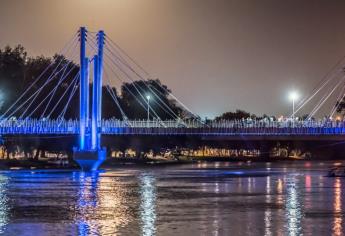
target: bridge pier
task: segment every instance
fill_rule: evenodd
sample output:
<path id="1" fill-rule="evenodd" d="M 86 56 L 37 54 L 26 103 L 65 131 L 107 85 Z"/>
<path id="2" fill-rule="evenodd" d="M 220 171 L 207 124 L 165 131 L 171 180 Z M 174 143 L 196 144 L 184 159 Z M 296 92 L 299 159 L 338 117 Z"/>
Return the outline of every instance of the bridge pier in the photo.
<path id="1" fill-rule="evenodd" d="M 83 171 L 97 171 L 100 166 L 106 159 L 106 155 L 107 153 L 105 148 L 101 149 L 95 150 L 82 150 L 74 149 L 73 152 L 73 159 L 76 161 Z"/>
<path id="2" fill-rule="evenodd" d="M 260 158 L 265 159 L 269 159 L 270 157 L 271 146 L 270 145 L 268 142 L 260 142 Z"/>
<path id="3" fill-rule="evenodd" d="M 91 123 L 91 128 L 89 125 L 89 85 L 88 72 L 89 62 L 85 55 L 86 30 L 83 26 L 80 30 L 80 125 L 80 131 L 79 148 L 74 148 L 73 153 L 73 158 L 79 165 L 83 171 L 96 171 L 106 159 L 106 155 L 107 153 L 105 148 L 101 148 L 101 134 L 102 90 L 103 60 L 104 31 L 99 31 L 97 35 L 98 47 L 98 53 L 93 57 L 94 69 L 93 77 L 92 100 Z"/>

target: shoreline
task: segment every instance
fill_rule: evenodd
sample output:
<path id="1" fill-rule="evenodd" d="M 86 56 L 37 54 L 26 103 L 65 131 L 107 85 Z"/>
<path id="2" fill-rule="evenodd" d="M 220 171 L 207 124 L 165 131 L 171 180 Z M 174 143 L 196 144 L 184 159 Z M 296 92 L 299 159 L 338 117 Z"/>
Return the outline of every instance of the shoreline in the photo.
<path id="1" fill-rule="evenodd" d="M 233 157 L 199 157 L 195 158 L 187 157 L 181 157 L 174 159 L 134 158 L 109 158 L 102 164 L 101 169 L 107 168 L 129 166 L 154 166 L 175 165 L 196 163 L 203 162 L 254 162 L 282 162 L 289 161 L 293 162 L 298 161 L 309 161 L 313 162 L 320 161 L 337 161 L 332 159 L 315 159 L 287 158 L 269 158 L 257 157 L 253 158 Z M 59 164 L 46 161 L 42 160 L 34 160 L 2 159 L 0 162 L 0 170 L 28 170 L 43 169 L 72 170 L 81 170 L 75 162 L 64 165 L 59 165 Z M 338 161 L 342 161 L 344 159 L 338 159 Z"/>

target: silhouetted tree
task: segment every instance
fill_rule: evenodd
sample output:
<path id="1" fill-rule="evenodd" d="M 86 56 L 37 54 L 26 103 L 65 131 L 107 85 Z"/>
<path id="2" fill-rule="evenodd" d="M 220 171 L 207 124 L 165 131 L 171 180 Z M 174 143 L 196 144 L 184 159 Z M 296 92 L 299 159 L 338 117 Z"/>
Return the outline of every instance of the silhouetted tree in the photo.
<path id="1" fill-rule="evenodd" d="M 339 114 L 345 115 L 345 98 L 341 100 L 336 102 L 336 112 L 341 113 Z"/>
<path id="2" fill-rule="evenodd" d="M 147 109 L 148 105 L 147 96 L 150 96 L 149 104 L 151 112 L 150 117 L 157 118 L 154 112 L 163 120 L 170 119 L 176 119 L 176 116 L 182 117 L 183 113 L 183 109 L 177 105 L 174 100 L 169 99 L 169 94 L 171 91 L 157 79 L 158 80 L 151 80 L 145 81 L 141 80 L 130 83 L 124 83 L 121 88 L 121 103 L 123 108 L 129 119 L 147 119 Z"/>
<path id="3" fill-rule="evenodd" d="M 28 57 L 24 47 L 19 45 L 14 48 L 7 46 L 4 50 L 0 50 L 0 114 L 2 114 L 27 90 L 26 94 L 17 103 L 13 109 L 17 111 L 10 115 L 21 118 L 27 117 L 36 118 L 49 118 L 53 119 L 60 118 L 64 113 L 64 118 L 69 119 L 74 119 L 78 118 L 79 112 L 79 88 L 78 83 L 74 83 L 74 79 L 78 76 L 79 70 L 79 66 L 62 55 L 55 55 L 51 58 L 42 56 L 36 57 Z M 123 84 L 121 88 L 121 96 L 119 96 L 116 89 L 112 87 L 103 87 L 102 108 L 102 117 L 106 119 L 112 118 L 123 119 L 122 115 L 116 103 L 120 105 L 129 119 L 147 119 L 147 96 L 150 96 L 150 118 L 173 119 L 183 116 L 187 116 L 189 114 L 176 104 L 176 102 L 169 97 L 170 90 L 157 79 L 145 81 L 141 80 Z M 90 97 L 92 97 L 92 83 L 90 85 Z M 74 96 L 70 97 L 71 92 L 74 91 Z M 91 110 L 91 98 L 90 100 L 90 112 Z"/>
<path id="4" fill-rule="evenodd" d="M 26 91 L 25 95 L 18 102 L 14 107 L 15 111 L 12 116 L 20 117 L 24 117 L 28 116 L 38 118 L 49 115 L 50 111 L 54 111 L 50 114 L 50 118 L 57 118 L 61 113 L 68 100 L 68 96 L 62 96 L 79 71 L 79 66 L 68 60 L 62 55 L 56 55 L 52 58 L 47 58 L 42 56 L 34 58 L 28 57 L 24 48 L 20 44 L 14 48 L 7 46 L 4 50 L 0 50 L 0 102 L 1 100 L 0 113 L 2 114 Z M 70 114 L 71 117 L 76 117 L 77 114 Z M 76 111 L 77 109 L 72 108 L 71 111 Z M 74 95 L 74 100 L 78 97 Z M 40 90 L 45 85 L 44 89 Z M 64 78 L 63 81 L 59 79 Z"/>
<path id="5" fill-rule="evenodd" d="M 21 91 L 24 84 L 25 76 L 25 65 L 27 57 L 27 54 L 22 46 L 19 45 L 14 48 L 7 46 L 2 50 L 0 50 L 0 101 L 1 99 L 0 107 L 0 111 L 9 106 L 17 98 Z"/>
<path id="6" fill-rule="evenodd" d="M 237 109 L 235 112 L 226 112 L 222 114 L 222 115 L 215 118 L 215 120 L 237 120 L 251 118 L 255 118 L 256 116 L 245 111 Z"/>

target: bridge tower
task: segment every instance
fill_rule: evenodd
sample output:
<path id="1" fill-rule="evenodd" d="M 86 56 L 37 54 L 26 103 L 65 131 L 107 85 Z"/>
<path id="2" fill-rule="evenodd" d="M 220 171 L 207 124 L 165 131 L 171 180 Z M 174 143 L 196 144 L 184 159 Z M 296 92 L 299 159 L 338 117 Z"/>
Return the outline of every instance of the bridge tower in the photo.
<path id="1" fill-rule="evenodd" d="M 98 31 L 97 38 L 98 53 L 93 58 L 93 75 L 92 98 L 91 125 L 89 121 L 89 95 L 90 97 L 89 88 L 89 60 L 86 56 L 86 48 L 87 32 L 85 27 L 81 27 L 79 32 L 80 42 L 80 111 L 79 124 L 80 128 L 79 141 L 79 147 L 74 149 L 73 157 L 83 170 L 88 171 L 96 171 L 98 168 L 106 158 L 106 149 L 101 147 L 101 134 L 102 90 L 103 66 L 103 57 L 104 35 L 104 31 Z"/>

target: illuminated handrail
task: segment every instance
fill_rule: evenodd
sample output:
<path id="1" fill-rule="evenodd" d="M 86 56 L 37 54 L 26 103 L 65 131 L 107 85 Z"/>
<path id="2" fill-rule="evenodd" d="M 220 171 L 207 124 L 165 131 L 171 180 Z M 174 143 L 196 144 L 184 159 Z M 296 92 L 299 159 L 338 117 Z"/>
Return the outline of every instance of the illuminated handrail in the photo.
<path id="1" fill-rule="evenodd" d="M 320 135 L 345 134 L 345 121 L 318 120 L 298 121 L 292 122 L 291 120 L 281 121 L 259 120 L 214 121 L 203 124 L 194 120 L 183 121 L 169 120 L 164 121 L 158 120 L 124 120 L 110 119 L 103 120 L 97 125 L 103 134 L 110 134 L 119 135 L 123 134 L 166 135 Z M 79 134 L 79 120 L 60 120 L 38 119 L 2 119 L 0 122 L 0 134 Z M 90 120 L 86 126 L 86 131 L 89 132 L 91 125 Z"/>

